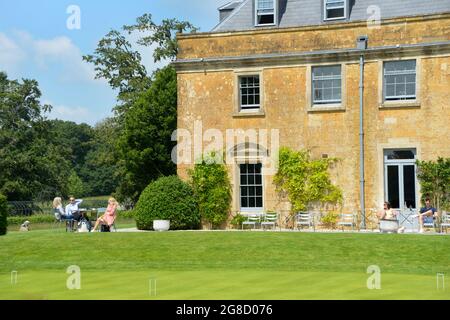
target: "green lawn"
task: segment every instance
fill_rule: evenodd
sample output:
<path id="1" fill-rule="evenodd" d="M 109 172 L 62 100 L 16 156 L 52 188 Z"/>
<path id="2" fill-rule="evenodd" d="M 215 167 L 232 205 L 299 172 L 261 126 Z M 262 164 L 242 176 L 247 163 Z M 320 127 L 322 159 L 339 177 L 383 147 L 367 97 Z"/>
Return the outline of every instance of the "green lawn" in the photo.
<path id="1" fill-rule="evenodd" d="M 0 237 L 0 299 L 450 299 L 450 236 L 438 236 L 361 234 L 331 234 L 252 232 L 203 232 L 67 234 L 59 231 L 36 231 L 28 233 L 13 232 L 4 237 Z M 78 265 L 81 269 L 81 290 L 67 290 L 66 283 L 69 276 L 65 270 L 71 265 Z M 368 290 L 366 284 L 369 276 L 366 272 L 369 265 L 378 265 L 381 269 L 381 290 Z M 438 272 L 446 273 L 446 290 L 436 290 L 436 276 Z M 11 270 L 18 270 L 18 283 L 11 285 Z M 156 296 L 149 294 L 149 282 L 156 283 Z"/>

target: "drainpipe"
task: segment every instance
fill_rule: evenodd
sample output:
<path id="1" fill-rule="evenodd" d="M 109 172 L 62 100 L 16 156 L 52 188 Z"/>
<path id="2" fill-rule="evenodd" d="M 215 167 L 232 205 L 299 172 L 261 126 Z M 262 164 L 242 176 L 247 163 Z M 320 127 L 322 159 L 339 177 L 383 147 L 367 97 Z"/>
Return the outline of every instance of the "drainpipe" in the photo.
<path id="1" fill-rule="evenodd" d="M 359 135 L 360 141 L 360 196 L 361 224 L 360 228 L 364 230 L 366 229 L 365 191 L 365 164 L 364 141 L 364 77 L 364 69 L 365 61 L 364 52 L 367 48 L 368 40 L 368 36 L 359 36 L 357 39 L 357 47 L 360 51 L 360 81 L 359 85 L 360 105 L 360 131 Z"/>

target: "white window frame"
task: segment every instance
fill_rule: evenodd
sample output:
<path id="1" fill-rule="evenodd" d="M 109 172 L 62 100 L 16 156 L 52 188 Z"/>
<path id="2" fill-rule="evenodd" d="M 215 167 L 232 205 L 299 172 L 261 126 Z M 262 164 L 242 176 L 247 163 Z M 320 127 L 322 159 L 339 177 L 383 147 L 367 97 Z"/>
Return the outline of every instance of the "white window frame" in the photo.
<path id="1" fill-rule="evenodd" d="M 258 9 L 259 1 L 257 0 L 255 0 L 255 26 L 272 26 L 277 25 L 278 21 L 278 0 L 272 0 L 274 9 L 273 10 L 274 21 L 273 23 L 261 24 L 258 23 L 258 17 L 261 15 L 271 15 L 269 14 L 259 14 L 259 7 Z"/>
<path id="2" fill-rule="evenodd" d="M 238 172 L 238 208 L 243 212 L 259 212 L 264 211 L 265 205 L 264 200 L 265 202 L 265 197 L 264 170 L 264 166 L 262 162 L 257 160 L 255 161 L 247 161 L 237 162 Z M 255 189 L 257 186 L 263 187 L 262 188 L 262 207 L 242 207 L 241 204 L 241 186 L 242 188 L 241 181 L 241 173 L 240 166 L 242 165 L 261 165 L 261 185 L 254 184 Z M 259 197 L 255 195 L 254 198 Z M 251 186 L 247 184 L 246 186 Z M 256 194 L 256 190 L 255 190 L 255 194 Z M 249 197 L 247 194 L 247 198 Z"/>
<path id="3" fill-rule="evenodd" d="M 246 74 L 238 75 L 238 100 L 239 112 L 246 113 L 257 112 L 261 111 L 262 99 L 262 87 L 261 78 L 260 74 L 256 73 L 254 74 Z M 258 77 L 259 81 L 259 104 L 249 105 L 247 105 L 243 107 L 242 102 L 242 96 L 241 79 L 244 78 L 248 78 L 250 77 Z"/>
<path id="4" fill-rule="evenodd" d="M 324 13 L 324 21 L 328 21 L 337 20 L 347 19 L 348 13 L 348 0 L 325 0 L 323 1 Z M 330 3 L 339 2 L 344 2 L 343 6 L 344 11 L 344 15 L 343 17 L 327 18 L 327 14 L 328 10 L 327 9 L 327 5 L 330 1 Z M 339 8 L 332 8 L 335 9 L 340 9 L 343 7 L 337 7 Z"/>
<path id="5" fill-rule="evenodd" d="M 342 68 L 343 68 L 341 64 L 336 64 L 338 65 L 322 65 L 312 66 L 311 69 L 311 93 L 312 105 L 320 106 L 333 105 L 338 105 L 342 104 L 343 94 L 343 77 Z M 326 68 L 328 67 L 339 67 L 340 69 L 339 79 L 337 79 L 337 77 L 338 76 L 333 76 L 332 75 L 330 79 L 321 79 L 319 80 L 340 80 L 341 82 L 340 90 L 341 90 L 340 98 L 339 102 L 338 100 L 330 100 L 316 101 L 315 98 L 315 87 L 314 83 L 316 79 L 314 77 L 314 69 L 317 68 Z"/>
<path id="6" fill-rule="evenodd" d="M 409 101 L 413 101 L 417 100 L 418 84 L 418 74 L 417 69 L 418 63 L 417 59 L 409 59 L 407 60 L 398 60 L 384 61 L 383 64 L 382 68 L 383 76 L 382 78 L 383 82 L 383 101 L 386 102 L 394 102 Z M 415 92 L 414 96 L 410 95 L 398 96 L 387 97 L 387 92 L 386 85 L 387 87 L 386 76 L 386 72 L 385 67 L 387 63 L 398 63 L 407 62 L 410 61 L 415 61 L 415 67 L 414 71 L 415 79 Z M 396 74 L 413 75 L 412 70 L 407 70 L 409 71 L 404 71 Z M 394 74 L 387 74 L 390 75 L 396 75 Z"/>

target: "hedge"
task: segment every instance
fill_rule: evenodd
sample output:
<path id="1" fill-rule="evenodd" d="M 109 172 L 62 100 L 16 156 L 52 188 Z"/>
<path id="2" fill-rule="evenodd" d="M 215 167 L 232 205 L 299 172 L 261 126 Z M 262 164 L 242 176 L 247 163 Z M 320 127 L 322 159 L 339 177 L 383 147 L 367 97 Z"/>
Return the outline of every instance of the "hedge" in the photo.
<path id="1" fill-rule="evenodd" d="M 0 236 L 3 235 L 5 235 L 7 233 L 7 229 L 8 221 L 7 222 L 8 210 L 7 201 L 6 197 L 1 194 L 0 195 Z"/>
<path id="2" fill-rule="evenodd" d="M 171 230 L 177 230 L 198 229 L 200 225 L 200 215 L 197 203 L 194 197 L 193 191 L 191 187 L 176 176 L 170 176 L 161 178 L 154 182 L 150 183 L 141 195 L 133 213 L 139 230 L 153 230 L 153 220 L 170 220 L 170 226 Z"/>

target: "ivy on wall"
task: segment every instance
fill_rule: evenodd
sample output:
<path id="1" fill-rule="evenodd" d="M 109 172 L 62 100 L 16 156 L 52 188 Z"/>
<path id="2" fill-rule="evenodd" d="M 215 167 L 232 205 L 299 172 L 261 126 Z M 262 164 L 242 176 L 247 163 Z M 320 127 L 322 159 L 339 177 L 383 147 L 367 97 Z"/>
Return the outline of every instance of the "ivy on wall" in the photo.
<path id="1" fill-rule="evenodd" d="M 226 221 L 230 213 L 232 197 L 231 187 L 226 166 L 223 163 L 217 153 L 214 152 L 202 158 L 201 162 L 195 165 L 194 169 L 189 171 L 194 192 L 195 197 L 198 203 L 200 213 L 203 220 L 211 224 L 213 228 L 218 227 Z"/>
<path id="2" fill-rule="evenodd" d="M 306 211 L 310 205 L 318 203 L 322 205 L 327 204 L 341 204 L 343 199 L 342 192 L 340 188 L 332 183 L 330 178 L 329 171 L 330 166 L 339 160 L 333 158 L 321 159 L 312 159 L 309 152 L 305 150 L 295 151 L 283 146 L 279 153 L 279 169 L 274 178 L 274 182 L 278 192 L 287 195 L 288 198 L 292 205 L 292 212 Z"/>
<path id="3" fill-rule="evenodd" d="M 429 197 L 438 210 L 443 209 L 449 211 L 450 209 L 450 158 L 438 158 L 438 161 L 417 161 L 418 171 L 418 178 L 420 182 L 422 195 L 423 199 Z"/>

